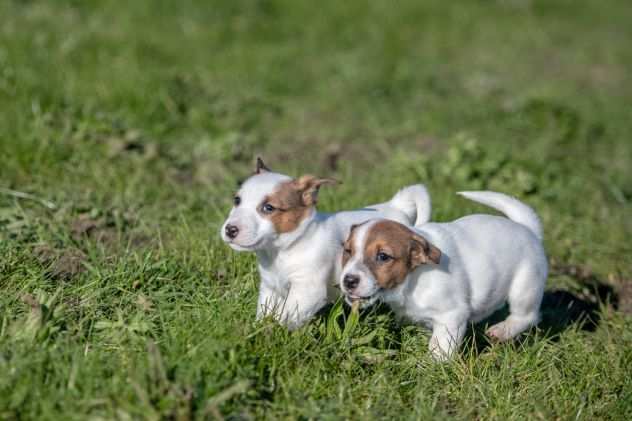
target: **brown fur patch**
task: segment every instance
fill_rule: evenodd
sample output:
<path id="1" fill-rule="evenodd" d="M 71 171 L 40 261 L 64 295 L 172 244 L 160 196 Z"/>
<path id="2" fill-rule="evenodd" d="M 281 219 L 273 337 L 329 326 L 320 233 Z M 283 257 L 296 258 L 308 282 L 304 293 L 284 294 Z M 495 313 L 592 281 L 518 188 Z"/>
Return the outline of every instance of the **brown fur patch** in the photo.
<path id="1" fill-rule="evenodd" d="M 259 210 L 260 214 L 272 222 L 277 233 L 286 233 L 295 230 L 305 218 L 309 215 L 312 210 L 312 206 L 306 206 L 302 200 L 302 192 L 298 190 L 295 181 L 289 181 L 280 185 L 273 193 L 267 196 L 259 206 Z M 262 208 L 267 202 L 276 209 L 271 213 L 264 213 Z"/>
<path id="2" fill-rule="evenodd" d="M 318 178 L 310 175 L 305 175 L 296 180 L 289 181 L 281 184 L 273 193 L 267 196 L 259 206 L 259 213 L 270 220 L 273 224 L 278 234 L 290 232 L 296 229 L 304 219 L 308 217 L 316 204 L 318 191 L 321 185 L 335 183 L 335 180 Z M 267 202 L 275 208 L 274 212 L 266 213 L 262 208 Z"/>
<path id="3" fill-rule="evenodd" d="M 348 236 L 346 240 L 343 245 L 342 262 L 342 267 L 344 268 L 349 260 L 355 253 L 354 247 L 355 241 L 355 230 L 360 224 L 355 224 L 350 227 L 350 231 Z"/>
<path id="4" fill-rule="evenodd" d="M 431 262 L 438 264 L 440 260 L 441 252 L 424 238 L 403 225 L 393 221 L 380 221 L 369 228 L 364 246 L 364 263 L 372 272 L 378 284 L 382 288 L 391 289 L 399 285 L 405 280 L 407 275 L 419 265 Z M 384 262 L 377 262 L 376 255 L 381 252 L 387 254 L 392 258 Z"/>

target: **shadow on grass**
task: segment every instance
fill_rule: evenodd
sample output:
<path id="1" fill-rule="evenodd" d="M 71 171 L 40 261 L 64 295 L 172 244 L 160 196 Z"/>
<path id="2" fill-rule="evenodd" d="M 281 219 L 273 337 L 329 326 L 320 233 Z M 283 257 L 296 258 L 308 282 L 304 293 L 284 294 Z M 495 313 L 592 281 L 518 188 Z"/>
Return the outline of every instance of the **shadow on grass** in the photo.
<path id="1" fill-rule="evenodd" d="M 581 330 L 592 332 L 598 327 L 601 319 L 600 307 L 604 304 L 612 306 L 616 311 L 619 303 L 619 297 L 614 287 L 600 279 L 586 267 L 575 265 L 552 263 L 550 272 L 555 275 L 561 275 L 569 277 L 576 281 L 581 287 L 581 291 L 575 292 L 559 289 L 545 292 L 541 308 L 542 320 L 539 326 L 544 331 L 548 332 L 548 336 L 556 336 L 571 325 L 578 323 Z"/>

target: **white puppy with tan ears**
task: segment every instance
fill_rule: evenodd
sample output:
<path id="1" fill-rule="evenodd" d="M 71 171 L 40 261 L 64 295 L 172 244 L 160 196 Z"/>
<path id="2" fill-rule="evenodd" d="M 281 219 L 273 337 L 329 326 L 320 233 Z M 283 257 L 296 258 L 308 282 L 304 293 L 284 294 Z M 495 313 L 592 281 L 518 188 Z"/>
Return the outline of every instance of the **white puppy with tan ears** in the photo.
<path id="1" fill-rule="evenodd" d="M 338 296 L 337 282 L 341 269 L 340 256 L 342 252 L 342 245 L 351 225 L 376 217 L 387 218 L 408 224 L 425 223 L 430 217 L 430 199 L 426 190 L 421 184 L 402 189 L 388 202 L 368 207 L 362 210 L 327 214 L 317 212 L 315 207 L 320 186 L 337 183 L 333 180 L 306 175 L 296 179 L 270 171 L 259 158 L 255 174 L 246 180 L 234 197 L 234 206 L 221 229 L 221 237 L 234 251 L 256 251 L 261 280 L 257 310 L 257 319 L 270 314 L 291 329 L 297 328 L 307 321 L 330 300 Z"/>
<path id="2" fill-rule="evenodd" d="M 348 302 L 359 301 L 361 306 L 367 306 L 379 299 L 389 304 L 397 315 L 428 326 L 433 330 L 429 348 L 435 358 L 441 360 L 449 358 L 460 345 L 468 323 L 482 320 L 508 302 L 510 313 L 506 320 L 490 327 L 486 334 L 501 341 L 510 339 L 539 322 L 539 311 L 549 267 L 542 243 L 542 230 L 539 218 L 532 209 L 514 198 L 496 192 L 461 192 L 460 195 L 498 210 L 508 216 L 470 215 L 449 223 L 427 223 L 413 228 L 383 219 L 372 220 L 352 228 L 344 247 L 340 284 Z"/>

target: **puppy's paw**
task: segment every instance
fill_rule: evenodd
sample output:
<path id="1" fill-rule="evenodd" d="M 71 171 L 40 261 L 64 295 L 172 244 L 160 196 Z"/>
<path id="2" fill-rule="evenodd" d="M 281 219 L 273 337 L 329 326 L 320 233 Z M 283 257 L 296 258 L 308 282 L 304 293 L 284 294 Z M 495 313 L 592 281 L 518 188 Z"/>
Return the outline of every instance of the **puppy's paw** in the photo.
<path id="1" fill-rule="evenodd" d="M 489 328 L 486 332 L 487 336 L 491 339 L 495 341 L 502 342 L 506 341 L 512 338 L 511 329 L 508 325 L 507 320 L 494 325 Z"/>
<path id="2" fill-rule="evenodd" d="M 433 359 L 437 362 L 446 362 L 450 360 L 451 356 L 451 352 L 450 348 L 446 349 L 442 348 L 440 341 L 436 336 L 432 336 L 430 340 L 428 348 Z"/>

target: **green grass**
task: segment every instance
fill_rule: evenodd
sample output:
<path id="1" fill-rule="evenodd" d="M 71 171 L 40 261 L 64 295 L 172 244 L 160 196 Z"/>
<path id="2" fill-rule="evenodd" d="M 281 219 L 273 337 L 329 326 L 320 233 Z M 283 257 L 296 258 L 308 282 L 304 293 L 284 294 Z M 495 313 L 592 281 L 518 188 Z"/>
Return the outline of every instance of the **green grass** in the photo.
<path id="1" fill-rule="evenodd" d="M 0 419 L 270 419 L 347 418 L 446 419 L 632 419 L 632 107 L 632 8 L 627 1 L 564 1 L 560 0 L 344 2 L 248 1 L 2 1 L 0 5 Z M 516 195 L 535 207 L 544 221 L 546 247 L 553 264 L 541 326 L 512 344 L 488 344 L 478 325 L 457 359 L 447 364 L 434 364 L 427 352 L 428 332 L 415 326 L 399 326 L 384 307 L 351 316 L 339 302 L 298 332 L 289 333 L 269 321 L 254 322 L 258 277 L 253 255 L 233 253 L 219 241 L 218 231 L 237 181 L 249 175 L 257 153 L 275 170 L 295 175 L 310 172 L 343 180 L 342 186 L 322 191 L 322 210 L 351 208 L 386 199 L 400 186 L 424 181 L 433 196 L 433 219 L 443 221 L 484 209 L 455 196 L 455 190 L 494 189 Z"/>

